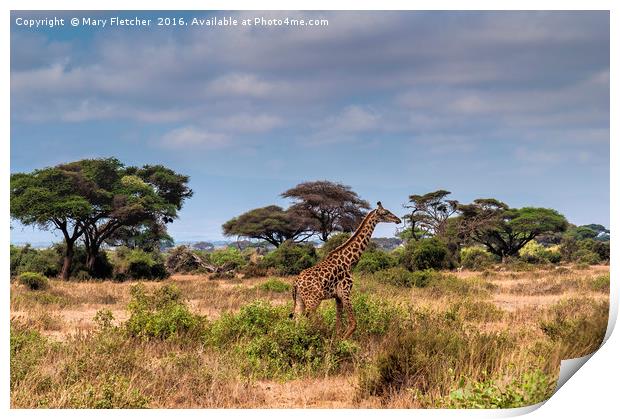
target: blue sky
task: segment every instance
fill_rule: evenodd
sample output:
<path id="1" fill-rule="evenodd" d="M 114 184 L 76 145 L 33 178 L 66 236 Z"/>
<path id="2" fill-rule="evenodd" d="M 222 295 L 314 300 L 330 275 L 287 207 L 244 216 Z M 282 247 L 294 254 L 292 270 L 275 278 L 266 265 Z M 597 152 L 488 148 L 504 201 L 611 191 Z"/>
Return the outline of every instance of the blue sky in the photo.
<path id="1" fill-rule="evenodd" d="M 82 27 L 26 28 L 15 25 L 15 18 L 137 16 L 154 19 L 163 15 L 188 18 L 215 15 L 207 12 L 77 12 L 13 12 L 11 38 L 11 172 L 21 172 L 83 158 L 115 156 L 132 166 L 159 162 L 191 177 L 190 185 L 195 192 L 169 230 L 176 240 L 222 239 L 221 223 L 249 209 L 270 204 L 288 205 L 278 194 L 303 181 L 325 179 L 346 183 L 371 203 L 378 201 L 400 216 L 408 196 L 445 188 L 463 203 L 481 197 L 495 197 L 514 207 L 533 206 L 556 208 L 575 224 L 609 224 L 609 18 L 608 12 L 236 12 L 214 13 L 240 19 L 257 17 L 328 18 L 328 27 L 278 27 L 88 28 Z M 58 240 L 53 235 L 12 222 L 12 242 Z M 374 236 L 392 236 L 394 225 L 380 225 Z"/>

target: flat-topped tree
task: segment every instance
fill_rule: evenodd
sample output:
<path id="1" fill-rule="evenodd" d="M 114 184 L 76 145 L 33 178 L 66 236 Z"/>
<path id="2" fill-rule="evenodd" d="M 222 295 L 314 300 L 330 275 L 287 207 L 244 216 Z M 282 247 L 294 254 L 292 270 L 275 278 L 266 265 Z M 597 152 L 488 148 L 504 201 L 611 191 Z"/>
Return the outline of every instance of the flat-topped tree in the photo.
<path id="1" fill-rule="evenodd" d="M 84 241 L 87 253 L 87 267 L 91 273 L 95 273 L 95 263 L 102 244 L 106 241 L 112 239 L 117 232 L 123 228 L 148 224 L 164 226 L 177 218 L 177 213 L 182 207 L 184 200 L 192 196 L 193 192 L 187 185 L 189 178 L 161 165 L 146 165 L 141 168 L 133 167 L 125 167 L 121 165 L 116 169 L 115 182 L 110 182 L 104 177 L 101 187 L 107 187 L 107 199 L 97 205 L 95 214 L 84 221 Z M 71 165 L 72 170 L 80 172 L 84 169 L 85 176 L 90 174 L 90 161 L 75 162 L 84 164 Z M 100 162 L 105 165 L 108 158 Z"/>
<path id="2" fill-rule="evenodd" d="M 322 241 L 326 241 L 333 232 L 352 232 L 356 229 L 370 207 L 369 202 L 360 198 L 349 186 L 328 181 L 315 181 L 302 183 L 280 194 L 285 198 L 290 198 L 295 201 L 290 209 L 304 219 L 318 235 Z"/>
<path id="3" fill-rule="evenodd" d="M 187 187 L 188 177 L 178 174 L 163 166 L 126 167 L 116 158 L 97 159 L 87 159 L 59 165 L 25 174 L 19 173 L 11 176 L 11 215 L 25 224 L 37 225 L 42 228 L 59 228 L 63 233 L 68 248 L 61 277 L 68 278 L 74 244 L 79 237 L 83 239 L 87 253 L 87 268 L 96 277 L 95 264 L 101 245 L 124 228 L 153 223 L 165 224 L 173 221 L 184 200 L 192 195 L 192 191 Z"/>
<path id="4" fill-rule="evenodd" d="M 290 240 L 298 242 L 306 240 L 314 234 L 310 229 L 308 222 L 293 210 L 285 210 L 278 206 L 274 205 L 269 206 L 253 209 L 242 214 L 224 223 L 222 227 L 225 236 L 233 236 L 244 237 L 254 239 L 264 240 L 278 248 L 285 240 Z"/>
<path id="5" fill-rule="evenodd" d="M 68 279 L 74 253 L 75 243 L 84 233 L 82 221 L 93 215 L 93 207 L 89 199 L 97 195 L 94 185 L 82 177 L 58 168 L 44 168 L 28 173 L 20 173 L 12 174 L 10 178 L 10 214 L 12 219 L 19 220 L 23 225 L 34 226 L 44 230 L 61 230 L 66 247 L 61 275 L 62 279 Z"/>
<path id="6" fill-rule="evenodd" d="M 492 253 L 498 256 L 504 261 L 506 257 L 518 255 L 519 250 L 529 242 L 541 235 L 565 231 L 568 225 L 565 217 L 553 209 L 526 207 L 518 209 L 510 208 L 503 202 L 493 199 L 478 199 L 471 204 L 459 206 L 461 228 L 463 233 L 473 241 L 484 245 Z"/>
<path id="7" fill-rule="evenodd" d="M 409 202 L 403 206 L 412 212 L 405 218 L 409 223 L 411 239 L 417 240 L 426 236 L 442 235 L 447 220 L 456 213 L 459 205 L 458 201 L 447 199 L 451 192 L 444 190 L 439 190 L 421 195 L 409 195 Z"/>

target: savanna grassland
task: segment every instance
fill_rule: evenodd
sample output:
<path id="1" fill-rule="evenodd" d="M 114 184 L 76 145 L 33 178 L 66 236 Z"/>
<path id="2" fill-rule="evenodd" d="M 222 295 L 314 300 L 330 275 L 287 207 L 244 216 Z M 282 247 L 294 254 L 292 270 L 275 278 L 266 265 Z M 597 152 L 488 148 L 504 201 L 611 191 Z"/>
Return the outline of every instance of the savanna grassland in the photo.
<path id="1" fill-rule="evenodd" d="M 322 408 L 362 408 L 515 407 L 537 403 L 549 397 L 555 388 L 561 359 L 583 356 L 599 348 L 607 326 L 609 291 L 609 266 L 598 265 L 580 269 L 574 265 L 521 271 L 497 269 L 474 272 L 428 272 L 412 279 L 398 269 L 356 275 L 354 305 L 359 327 L 350 340 L 342 341 L 333 337 L 335 311 L 333 301 L 323 303 L 316 318 L 295 323 L 287 317 L 291 309 L 290 289 L 293 278 L 212 279 L 203 275 L 175 275 L 164 281 L 134 282 L 93 281 L 75 282 L 51 280 L 46 288 L 34 291 L 16 282 L 11 284 L 11 407 L 16 408 L 279 408 L 307 407 Z"/>

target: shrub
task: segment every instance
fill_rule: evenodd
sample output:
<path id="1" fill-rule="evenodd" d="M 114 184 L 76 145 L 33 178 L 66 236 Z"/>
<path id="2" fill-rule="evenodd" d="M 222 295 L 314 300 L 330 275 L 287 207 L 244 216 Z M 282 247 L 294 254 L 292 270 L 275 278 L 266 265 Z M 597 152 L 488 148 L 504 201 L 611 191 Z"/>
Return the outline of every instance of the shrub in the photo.
<path id="1" fill-rule="evenodd" d="M 279 275 L 296 275 L 305 269 L 314 265 L 317 261 L 317 256 L 316 249 L 310 244 L 295 244 L 291 242 L 285 242 L 276 249 L 268 254 L 260 261 L 260 265 L 266 268 L 273 268 Z"/>
<path id="2" fill-rule="evenodd" d="M 48 279 L 43 275 L 39 273 L 33 272 L 25 272 L 20 274 L 18 278 L 19 283 L 25 286 L 31 290 L 40 290 L 47 289 L 49 285 Z"/>
<path id="3" fill-rule="evenodd" d="M 479 247 L 465 247 L 460 250 L 461 267 L 472 270 L 483 270 L 490 267 L 493 263 L 494 259 L 492 254 L 491 254 L 483 248 Z"/>
<path id="4" fill-rule="evenodd" d="M 24 326 L 11 321 L 10 332 L 10 385 L 12 389 L 32 371 L 34 370 L 38 362 L 47 350 L 46 339 L 37 332 L 26 328 Z"/>
<path id="5" fill-rule="evenodd" d="M 514 408 L 527 406 L 539 403 L 551 397 L 556 387 L 556 380 L 539 370 L 535 370 L 524 374 L 507 385 L 501 386 L 494 380 L 489 379 L 481 382 L 469 382 L 458 389 L 451 392 L 448 399 L 448 406 L 455 408 Z"/>
<path id="6" fill-rule="evenodd" d="M 592 265 L 597 264 L 601 262 L 599 255 L 590 250 L 584 248 L 578 250 L 575 254 L 575 260 L 579 263 L 583 264 Z"/>
<path id="7" fill-rule="evenodd" d="M 289 307 L 275 306 L 260 300 L 244 306 L 237 314 L 227 313 L 211 324 L 206 343 L 234 354 L 244 361 L 239 363 L 243 374 L 258 378 L 291 378 L 304 374 L 328 373 L 336 370 L 345 362 L 351 360 L 358 347 L 350 342 L 332 342 L 325 332 L 304 317 L 296 322 L 288 319 Z"/>
<path id="8" fill-rule="evenodd" d="M 454 377 L 465 376 L 477 381 L 488 375 L 499 372 L 507 351 L 514 346 L 514 342 L 505 334 L 487 334 L 474 330 L 467 330 L 460 322 L 425 313 L 418 313 L 411 322 L 393 331 L 383 342 L 383 346 L 376 357 L 360 376 L 360 392 L 364 395 L 383 396 L 409 389 L 424 394 L 432 393 L 447 394 L 453 386 Z"/>
<path id="9" fill-rule="evenodd" d="M 539 264 L 544 263 L 558 263 L 561 259 L 560 247 L 556 246 L 551 248 L 547 248 L 541 244 L 533 240 L 529 242 L 519 250 L 519 255 L 522 260 L 527 263 Z"/>
<path id="10" fill-rule="evenodd" d="M 402 260 L 404 266 L 411 271 L 429 269 L 441 269 L 445 264 L 448 253 L 447 247 L 443 242 L 436 238 L 429 238 L 416 241 L 411 239 L 406 245 Z"/>
<path id="11" fill-rule="evenodd" d="M 330 237 L 328 239 L 318 250 L 318 254 L 322 260 L 331 252 L 344 243 L 351 237 L 351 233 L 342 232 L 334 234 Z"/>
<path id="12" fill-rule="evenodd" d="M 251 262 L 239 270 L 240 273 L 243 274 L 244 278 L 255 278 L 264 277 L 268 275 L 268 269 L 260 264 Z"/>
<path id="13" fill-rule="evenodd" d="M 356 271 L 364 273 L 372 273 L 390 268 L 396 265 L 396 260 L 388 253 L 380 250 L 364 251 L 355 268 Z"/>
<path id="14" fill-rule="evenodd" d="M 598 292 L 602 292 L 608 294 L 610 291 L 610 274 L 609 273 L 595 277 L 590 284 L 591 289 Z"/>
<path id="15" fill-rule="evenodd" d="M 217 268 L 222 271 L 233 271 L 238 269 L 244 266 L 246 262 L 240 250 L 234 247 L 229 247 L 222 249 L 218 249 L 209 254 L 209 261 Z"/>
<path id="16" fill-rule="evenodd" d="M 169 276 L 164 264 L 163 259 L 159 253 L 149 253 L 139 249 L 130 249 L 122 247 L 118 249 L 114 254 L 114 278 L 118 280 L 135 279 L 143 279 L 152 280 L 163 279 Z"/>
<path id="17" fill-rule="evenodd" d="M 415 286 L 415 281 L 413 273 L 404 268 L 400 267 L 396 267 L 377 272 L 372 275 L 372 279 L 378 282 L 403 287 L 411 287 Z"/>
<path id="18" fill-rule="evenodd" d="M 11 278 L 25 272 L 34 272 L 39 273 L 48 277 L 56 277 L 60 272 L 62 265 L 62 260 L 59 254 L 53 248 L 41 249 L 32 248 L 29 244 L 21 247 L 10 245 L 10 270 Z"/>
<path id="19" fill-rule="evenodd" d="M 264 291 L 274 292 L 278 293 L 282 293 L 287 292 L 291 290 L 291 285 L 288 283 L 283 281 L 276 278 L 271 278 L 259 285 L 258 288 Z"/>
<path id="20" fill-rule="evenodd" d="M 124 325 L 131 336 L 149 339 L 154 338 L 163 340 L 183 336 L 197 337 L 203 332 L 203 319 L 199 316 L 192 313 L 182 300 L 179 289 L 173 285 L 165 285 L 149 295 L 142 284 L 138 284 L 131 287 L 131 300 L 128 306 L 130 317 Z"/>

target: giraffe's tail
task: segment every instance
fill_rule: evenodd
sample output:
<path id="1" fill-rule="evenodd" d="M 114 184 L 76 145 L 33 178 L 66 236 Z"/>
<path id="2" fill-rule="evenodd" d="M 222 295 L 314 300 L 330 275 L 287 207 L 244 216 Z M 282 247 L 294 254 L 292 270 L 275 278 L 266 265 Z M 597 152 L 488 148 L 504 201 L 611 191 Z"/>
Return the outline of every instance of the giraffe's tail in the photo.
<path id="1" fill-rule="evenodd" d="M 289 318 L 291 319 L 294 317 L 294 313 L 296 308 L 297 300 L 297 284 L 295 283 L 292 288 L 293 309 L 293 310 L 294 311 L 289 314 Z"/>

